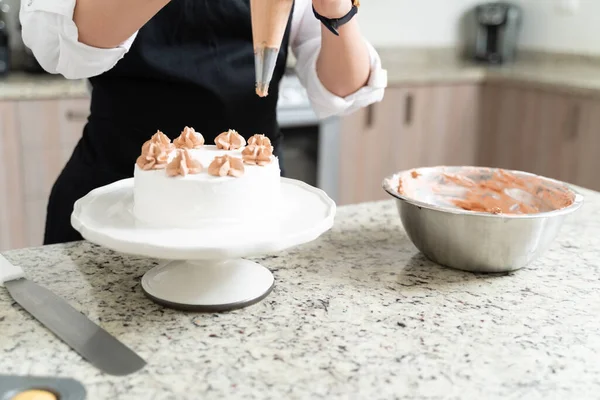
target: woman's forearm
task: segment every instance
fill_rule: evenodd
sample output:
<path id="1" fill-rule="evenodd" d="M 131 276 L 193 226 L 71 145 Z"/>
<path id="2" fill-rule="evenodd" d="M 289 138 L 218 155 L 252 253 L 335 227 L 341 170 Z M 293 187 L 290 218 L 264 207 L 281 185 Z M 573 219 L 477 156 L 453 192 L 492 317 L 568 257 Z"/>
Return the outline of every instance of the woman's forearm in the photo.
<path id="1" fill-rule="evenodd" d="M 340 97 L 345 97 L 355 92 L 367 84 L 370 73 L 370 64 L 369 51 L 358 26 L 358 22 L 355 18 L 338 29 L 339 36 L 336 36 L 323 26 L 322 31 L 322 43 L 317 62 L 317 74 L 323 85 L 331 92 Z"/>
<path id="2" fill-rule="evenodd" d="M 101 48 L 113 48 L 122 43 L 137 31 L 171 0 L 77 0 L 74 12 L 73 19 L 78 29 L 80 42 L 90 46 Z"/>

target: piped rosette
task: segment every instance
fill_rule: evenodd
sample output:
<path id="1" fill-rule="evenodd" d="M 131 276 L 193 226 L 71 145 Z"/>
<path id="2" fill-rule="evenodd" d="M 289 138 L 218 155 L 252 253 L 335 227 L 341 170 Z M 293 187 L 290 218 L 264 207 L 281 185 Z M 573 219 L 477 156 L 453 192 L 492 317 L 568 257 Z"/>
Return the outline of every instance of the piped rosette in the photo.
<path id="1" fill-rule="evenodd" d="M 169 154 L 174 148 L 174 146 L 169 138 L 165 134 L 158 130 L 150 139 L 143 144 L 140 156 L 137 158 L 136 163 L 138 167 L 144 170 L 165 169 L 169 160 Z"/>
<path id="2" fill-rule="evenodd" d="M 203 135 L 191 128 L 186 126 L 178 138 L 175 139 L 173 143 L 176 148 L 183 149 L 199 149 L 204 145 L 205 141 Z"/>
<path id="3" fill-rule="evenodd" d="M 270 148 L 271 153 L 273 151 L 273 147 L 269 138 L 263 134 L 256 134 L 254 135 L 248 139 L 248 146 L 262 146 Z"/>
<path id="4" fill-rule="evenodd" d="M 183 148 L 184 149 L 178 149 L 176 155 L 171 162 L 167 165 L 166 170 L 167 175 L 171 177 L 180 176 L 184 177 L 189 174 L 197 174 L 202 172 L 203 168 L 202 164 L 197 160 L 192 157 L 187 149 Z"/>
<path id="5" fill-rule="evenodd" d="M 143 145 L 142 150 L 142 154 L 137 158 L 136 163 L 141 170 L 154 170 L 163 169 L 167 166 L 169 158 L 169 153 L 166 147 L 162 145 L 152 141 L 148 141 Z"/>
<path id="6" fill-rule="evenodd" d="M 215 138 L 215 142 L 217 149 L 228 150 L 236 150 L 241 148 L 246 145 L 246 141 L 236 130 L 231 129 L 227 131 L 220 134 Z"/>
<path id="7" fill-rule="evenodd" d="M 159 146 L 163 148 L 169 154 L 175 147 L 171 142 L 171 140 L 162 132 L 159 129 L 150 139 L 143 144 L 142 149 L 142 154 L 146 151 L 150 145 L 150 144 L 154 144 Z"/>
<path id="8" fill-rule="evenodd" d="M 269 164 L 273 161 L 273 147 L 269 138 L 261 134 L 254 134 L 248 141 L 248 145 L 243 149 L 242 154 L 243 162 L 250 165 L 254 165 L 263 166 Z"/>
<path id="9" fill-rule="evenodd" d="M 227 155 L 215 157 L 211 163 L 208 168 L 208 173 L 213 176 L 222 177 L 227 176 L 236 177 L 240 177 L 244 175 L 245 169 L 243 164 L 243 160 L 240 158 Z"/>

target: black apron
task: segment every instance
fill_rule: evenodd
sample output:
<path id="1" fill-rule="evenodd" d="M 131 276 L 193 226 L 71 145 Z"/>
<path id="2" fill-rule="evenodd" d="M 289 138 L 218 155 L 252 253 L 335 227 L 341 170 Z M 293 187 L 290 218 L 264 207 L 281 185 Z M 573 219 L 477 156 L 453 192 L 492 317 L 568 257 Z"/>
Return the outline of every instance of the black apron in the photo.
<path id="1" fill-rule="evenodd" d="M 263 133 L 272 140 L 276 155 L 281 156 L 282 137 L 276 117 L 279 83 L 285 71 L 291 17 L 283 41 L 269 96 L 260 99 L 255 93 L 254 60 L 249 0 L 173 0 L 140 29 L 129 52 L 110 71 L 89 80 L 92 86 L 91 113 L 82 137 L 67 164 L 53 186 L 48 204 L 44 244 L 49 244 L 80 240 L 81 236 L 71 226 L 70 217 L 75 201 L 94 189 L 122 179 L 132 177 L 134 164 L 143 143 L 159 129 L 172 139 L 176 138 L 185 126 L 192 126 L 203 135 L 207 143 L 212 144 L 219 133 L 231 128 L 247 138 L 257 133 Z"/>

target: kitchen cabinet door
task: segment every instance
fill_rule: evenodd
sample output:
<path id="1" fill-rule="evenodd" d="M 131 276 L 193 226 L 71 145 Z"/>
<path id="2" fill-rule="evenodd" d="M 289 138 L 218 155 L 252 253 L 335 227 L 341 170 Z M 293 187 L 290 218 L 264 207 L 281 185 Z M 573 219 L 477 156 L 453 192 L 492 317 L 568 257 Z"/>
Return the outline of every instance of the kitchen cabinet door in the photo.
<path id="1" fill-rule="evenodd" d="M 574 182 L 577 177 L 577 166 L 578 153 L 581 140 L 581 116 L 584 98 L 552 92 L 541 92 L 539 99 L 539 129 L 530 136 L 536 135 L 535 145 L 531 150 L 535 162 L 531 168 L 531 172 L 570 183 Z"/>
<path id="2" fill-rule="evenodd" d="M 472 165 L 476 164 L 478 133 L 478 122 L 480 98 L 480 90 L 479 85 L 471 84 L 453 84 L 451 85 L 438 85 L 421 87 L 415 94 L 414 109 L 407 108 L 404 119 L 408 122 L 405 127 L 409 132 L 408 136 L 418 137 L 418 157 L 412 165 L 406 165 L 406 168 L 447 165 Z"/>
<path id="3" fill-rule="evenodd" d="M 89 99 L 68 99 L 19 102 L 17 107 L 19 127 L 21 133 L 21 146 L 20 151 L 23 156 L 37 162 L 23 163 L 23 180 L 24 200 L 27 217 L 26 224 L 26 234 L 28 246 L 37 246 L 42 244 L 47 202 L 52 186 L 69 158 L 81 135 L 89 113 Z"/>
<path id="4" fill-rule="evenodd" d="M 536 162 L 534 155 L 538 152 L 540 128 L 539 115 L 540 95 L 537 91 L 524 88 L 489 84 L 485 84 L 482 89 L 482 98 L 479 125 L 478 164 L 484 166 L 521 170 L 531 172 L 535 169 Z"/>
<path id="5" fill-rule="evenodd" d="M 421 119 L 412 120 L 415 105 L 419 106 L 426 97 L 417 95 L 421 89 L 393 87 L 388 89 L 382 102 L 370 106 L 342 119 L 340 141 L 340 172 L 338 205 L 388 199 L 389 195 L 382 189 L 382 182 L 385 177 L 405 168 L 411 168 L 419 165 L 423 144 L 420 136 L 416 134 Z"/>
<path id="6" fill-rule="evenodd" d="M 399 89 L 401 109 L 394 112 L 401 118 L 395 124 L 401 128 L 397 134 L 390 137 L 388 160 L 391 172 L 420 167 L 447 165 L 472 165 L 476 162 L 479 90 L 477 85 L 439 85 Z"/>
<path id="7" fill-rule="evenodd" d="M 585 99 L 581 105 L 581 112 L 578 132 L 578 139 L 576 159 L 576 172 L 573 181 L 574 184 L 594 190 L 600 191 L 600 99 Z"/>
<path id="8" fill-rule="evenodd" d="M 390 139 L 395 134 L 400 134 L 400 123 L 402 116 L 397 112 L 398 104 L 401 104 L 403 91 L 398 89 L 389 89 L 386 93 L 383 101 L 360 110 L 342 118 L 340 126 L 339 182 L 337 204 L 342 205 L 384 199 L 386 195 L 381 186 L 384 176 L 392 171 L 389 158 L 392 151 Z"/>
<path id="9" fill-rule="evenodd" d="M 20 147 L 20 138 L 16 114 L 16 105 L 12 102 L 0 102 L 0 251 L 16 248 L 25 247 L 27 244 L 25 228 L 25 216 L 22 177 L 22 163 Z"/>
<path id="10" fill-rule="evenodd" d="M 470 165 L 476 162 L 479 93 L 478 86 L 474 84 L 446 85 L 392 87 L 387 89 L 383 101 L 368 107 L 342 119 L 341 128 L 339 193 L 338 204 L 348 204 L 367 201 L 374 201 L 390 198 L 381 188 L 383 178 L 401 170 L 426 166 L 441 165 Z"/>
<path id="11" fill-rule="evenodd" d="M 582 102 L 581 98 L 564 94 L 559 92 L 545 91 L 524 87 L 496 85 L 484 85 L 482 96 L 482 111 L 480 121 L 480 141 L 479 164 L 487 166 L 525 171 L 573 183 L 577 172 L 577 149 L 580 141 L 579 137 Z"/>
<path id="12" fill-rule="evenodd" d="M 361 202 L 365 195 L 365 182 L 366 176 L 364 168 L 365 162 L 364 158 L 365 138 L 369 135 L 366 131 L 370 129 L 372 109 L 362 109 L 342 118 L 340 122 L 340 126 L 338 164 L 338 198 L 336 202 L 339 205 L 351 204 Z"/>

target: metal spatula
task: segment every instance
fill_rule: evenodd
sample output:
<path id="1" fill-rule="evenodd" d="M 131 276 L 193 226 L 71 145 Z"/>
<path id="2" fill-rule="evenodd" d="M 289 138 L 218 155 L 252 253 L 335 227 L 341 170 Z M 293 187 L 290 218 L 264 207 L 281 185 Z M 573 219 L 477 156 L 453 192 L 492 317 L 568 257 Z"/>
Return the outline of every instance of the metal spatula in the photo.
<path id="1" fill-rule="evenodd" d="M 25 278 L 23 270 L 19 267 L 13 265 L 0 254 L 0 286 L 4 285 L 14 300 L 46 327 L 93 365 L 107 374 L 121 376 L 130 374 L 139 370 L 145 366 L 146 362 L 130 349 L 107 332 L 71 306 L 64 300 L 46 289 Z"/>

